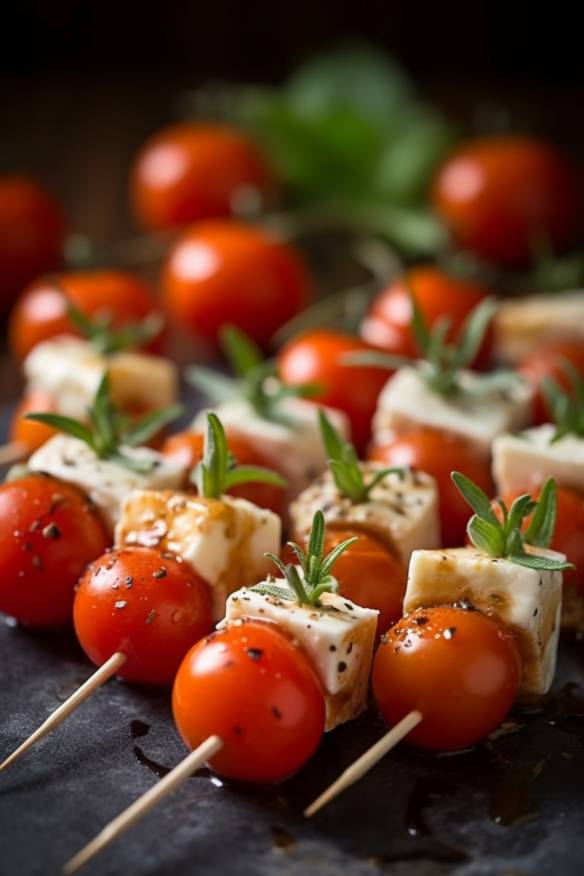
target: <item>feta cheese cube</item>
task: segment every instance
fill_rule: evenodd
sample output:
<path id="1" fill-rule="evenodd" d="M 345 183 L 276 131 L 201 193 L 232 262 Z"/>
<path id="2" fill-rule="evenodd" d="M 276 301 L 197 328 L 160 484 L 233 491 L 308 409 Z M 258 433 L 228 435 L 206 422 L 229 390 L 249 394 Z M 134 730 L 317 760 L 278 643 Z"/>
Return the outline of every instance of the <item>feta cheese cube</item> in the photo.
<path id="1" fill-rule="evenodd" d="M 283 401 L 280 409 L 283 415 L 290 419 L 292 426 L 265 420 L 258 416 L 246 400 L 236 400 L 218 406 L 215 410 L 227 431 L 241 436 L 265 458 L 266 464 L 280 472 L 288 482 L 287 499 L 292 500 L 325 469 L 327 459 L 320 431 L 317 405 L 304 399 L 290 398 Z M 346 440 L 349 436 L 350 428 L 348 420 L 344 414 L 338 411 L 325 408 L 328 417 L 333 425 Z M 206 429 L 206 412 L 202 411 L 195 419 L 193 427 L 197 432 Z"/>
<path id="2" fill-rule="evenodd" d="M 367 706 L 369 680 L 377 623 L 378 611 L 360 607 L 335 593 L 323 593 L 318 607 L 299 605 L 284 579 L 269 579 L 263 583 L 277 591 L 290 594 L 289 599 L 244 588 L 231 595 L 227 601 L 225 618 L 220 627 L 248 619 L 260 620 L 274 623 L 297 641 L 312 663 L 320 680 L 325 697 L 326 711 L 326 731 L 359 715 Z"/>
<path id="3" fill-rule="evenodd" d="M 462 388 L 470 391 L 446 397 L 432 391 L 415 368 L 404 368 L 397 371 L 388 381 L 380 395 L 373 423 L 374 438 L 377 444 L 389 442 L 398 434 L 422 427 L 444 431 L 466 440 L 473 445 L 482 456 L 489 457 L 492 440 L 503 432 L 519 430 L 528 424 L 531 412 L 532 389 L 519 377 L 504 387 L 473 394 L 482 376 L 471 372 L 461 372 L 460 379 Z"/>
<path id="4" fill-rule="evenodd" d="M 147 473 L 134 472 L 115 460 L 101 460 L 86 443 L 68 435 L 58 433 L 32 455 L 27 466 L 33 471 L 39 471 L 76 486 L 83 490 L 99 509 L 105 522 L 112 531 L 120 515 L 122 503 L 127 495 L 135 489 L 156 489 L 177 488 L 181 486 L 185 477 L 185 470 L 168 461 L 156 451 L 143 447 L 136 448 L 124 447 L 121 452 L 131 459 L 151 466 Z"/>
<path id="5" fill-rule="evenodd" d="M 422 548 L 433 548 L 441 546 L 438 507 L 438 494 L 434 479 L 425 473 L 405 469 L 403 477 L 398 473 L 388 474 L 371 492 L 367 502 L 354 503 L 339 492 L 330 471 L 325 472 L 292 503 L 290 510 L 292 529 L 296 537 L 306 535 L 310 530 L 314 514 L 318 509 L 322 510 L 329 529 L 347 528 L 365 532 L 380 540 L 392 554 L 400 559 L 405 569 L 409 561 L 412 551 Z M 384 467 L 381 463 L 363 462 L 359 464 L 367 482 L 378 471 Z"/>
<path id="6" fill-rule="evenodd" d="M 545 424 L 516 435 L 505 434 L 498 436 L 493 443 L 493 475 L 499 495 L 503 495 L 517 491 L 528 491 L 539 486 L 549 477 L 553 477 L 559 486 L 571 488 L 584 493 L 584 439 L 575 435 L 567 435 L 552 444 L 555 428 L 552 424 Z"/>
<path id="7" fill-rule="evenodd" d="M 40 343 L 34 347 L 25 360 L 23 367 L 25 378 L 30 390 L 46 392 L 55 400 L 59 413 L 80 420 L 86 420 L 87 410 L 93 399 L 104 373 L 108 371 L 112 401 L 127 412 L 141 412 L 169 406 L 177 400 L 178 380 L 176 366 L 167 359 L 139 352 L 119 352 L 107 357 L 98 354 L 88 341 L 69 336 L 59 336 Z"/>
<path id="8" fill-rule="evenodd" d="M 460 600 L 467 600 L 476 608 L 498 619 L 517 634 L 523 662 L 520 695 L 525 698 L 540 696 L 548 691 L 553 681 L 559 635 L 562 597 L 562 572 L 530 569 L 502 558 L 493 558 L 471 547 L 433 551 L 415 551 L 411 559 L 404 605 L 404 614 L 419 608 L 454 603 Z M 525 548 L 530 552 L 562 559 L 563 555 L 554 552 Z"/>
<path id="9" fill-rule="evenodd" d="M 566 341 L 584 342 L 584 290 L 575 290 L 547 295 L 536 295 L 509 300 L 502 302 L 494 318 L 494 353 L 499 361 L 514 365 L 544 345 Z"/>
<path id="10" fill-rule="evenodd" d="M 212 608 L 215 620 L 223 617 L 227 596 L 233 591 L 266 575 L 272 565 L 271 561 L 264 556 L 265 552 L 279 553 L 281 540 L 281 522 L 279 516 L 268 510 L 261 509 L 244 499 L 224 496 L 220 499 L 211 499 L 190 494 L 165 491 L 137 490 L 126 497 L 115 535 L 117 545 L 140 545 L 168 551 L 182 559 L 210 586 L 212 601 Z"/>

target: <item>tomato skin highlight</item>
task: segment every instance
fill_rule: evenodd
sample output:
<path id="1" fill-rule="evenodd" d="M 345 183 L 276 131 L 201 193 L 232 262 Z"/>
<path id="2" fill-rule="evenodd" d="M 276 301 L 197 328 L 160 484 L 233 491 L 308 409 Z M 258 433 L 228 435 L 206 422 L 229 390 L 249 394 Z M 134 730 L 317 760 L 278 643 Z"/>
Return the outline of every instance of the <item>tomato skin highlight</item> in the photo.
<path id="1" fill-rule="evenodd" d="M 85 566 L 108 547 L 109 537 L 96 511 L 79 490 L 47 476 L 32 474 L 19 480 L 8 482 L 0 486 L 0 610 L 23 624 L 38 627 L 62 626 L 70 623 L 75 586 Z"/>
<path id="2" fill-rule="evenodd" d="M 40 342 L 59 335 L 80 335 L 67 316 L 69 303 L 89 317 L 105 313 L 111 316 L 113 325 L 119 327 L 132 322 L 139 322 L 152 313 L 161 314 L 149 285 L 129 272 L 113 270 L 96 270 L 94 271 L 65 272 L 39 278 L 23 292 L 12 311 L 9 326 L 9 344 L 11 352 L 20 361 Z M 144 345 L 146 350 L 159 352 L 164 337 L 161 333 Z"/>
<path id="3" fill-rule="evenodd" d="M 274 333 L 304 307 L 309 300 L 311 282 L 308 269 L 301 257 L 292 247 L 279 242 L 260 230 L 235 222 L 216 220 L 194 224 L 184 230 L 172 248 L 163 267 L 161 279 L 163 301 L 174 322 L 213 346 L 217 346 L 220 329 L 227 323 L 238 326 L 262 348 L 267 348 Z"/>
<path id="4" fill-rule="evenodd" d="M 242 132 L 224 125 L 182 123 L 163 129 L 150 138 L 139 152 L 131 172 L 130 193 L 133 210 L 140 225 L 149 230 L 165 230 L 201 220 L 232 215 L 237 195 L 246 189 L 254 189 L 263 200 L 269 199 L 273 188 L 271 176 L 265 160 L 257 147 Z"/>
<path id="5" fill-rule="evenodd" d="M 422 712 L 423 720 L 407 737 L 408 742 L 420 748 L 436 751 L 453 751 L 471 747 L 498 727 L 510 709 L 517 694 L 521 675 L 521 663 L 514 635 L 492 618 L 480 612 L 452 606 L 442 606 L 431 608 L 419 608 L 394 626 L 383 639 L 375 657 L 372 678 L 373 693 L 378 707 L 387 723 L 393 726 L 414 708 Z"/>
<path id="6" fill-rule="evenodd" d="M 467 442 L 457 437 L 431 429 L 419 429 L 398 437 L 387 444 L 373 447 L 369 454 L 369 459 L 391 466 L 409 466 L 426 472 L 436 479 L 439 495 L 440 517 L 443 547 L 456 547 L 464 544 L 467 523 L 472 513 L 451 479 L 451 471 L 460 471 L 476 483 L 489 495 L 493 495 L 494 491 L 489 462 L 476 454 Z"/>
<path id="7" fill-rule="evenodd" d="M 361 336 L 370 344 L 395 355 L 415 358 L 421 355 L 411 330 L 412 307 L 411 294 L 414 298 L 428 326 L 432 327 L 440 317 L 448 317 L 452 323 L 447 338 L 454 342 L 467 316 L 490 294 L 488 290 L 478 284 L 458 278 L 435 266 L 419 266 L 411 269 L 403 276 L 396 279 L 376 296 L 361 326 Z M 488 329 L 475 364 L 482 367 L 488 364 L 492 348 L 492 330 Z"/>
<path id="8" fill-rule="evenodd" d="M 191 470 L 202 460 L 204 448 L 204 437 L 202 433 L 184 431 L 170 436 L 166 439 L 161 448 L 162 454 L 170 461 Z M 258 482 L 235 486 L 228 490 L 228 494 L 240 498 L 246 499 L 259 507 L 268 509 L 279 515 L 283 515 L 285 492 L 282 487 Z M 242 437 L 227 433 L 228 449 L 240 465 L 271 468 L 267 461 Z"/>
<path id="9" fill-rule="evenodd" d="M 310 399 L 344 412 L 350 420 L 352 439 L 360 451 L 364 451 L 371 437 L 371 423 L 379 394 L 392 372 L 386 369 L 367 366 L 354 366 L 345 364 L 343 356 L 356 352 L 370 351 L 372 347 L 360 339 L 347 334 L 330 330 L 313 330 L 302 334 L 285 345 L 277 356 L 278 372 L 283 383 L 291 386 L 309 383 L 317 384 L 321 390 Z"/>
<path id="10" fill-rule="evenodd" d="M 241 625 L 229 627 L 213 634 L 192 648 L 182 663 L 175 680 L 172 702 L 174 717 L 179 733 L 189 748 L 194 749 L 211 735 L 216 734 L 225 742 L 224 748 L 211 759 L 210 765 L 218 774 L 230 779 L 258 782 L 278 782 L 300 769 L 316 750 L 323 734 L 325 718 L 324 699 L 315 673 L 306 656 L 272 624 L 248 621 Z"/>
<path id="11" fill-rule="evenodd" d="M 209 632 L 212 626 L 209 594 L 205 582 L 184 564 L 166 554 L 147 548 L 125 548 L 106 552 L 91 564 L 80 579 L 74 601 L 74 626 L 81 646 L 91 661 L 100 666 L 117 651 L 124 652 L 128 658 L 116 674 L 129 681 L 157 685 L 171 684 L 182 659 L 191 646 Z"/>
<path id="12" fill-rule="evenodd" d="M 434 208 L 450 229 L 456 244 L 498 264 L 511 267 L 528 264 L 533 258 L 534 241 L 541 237 L 557 252 L 573 243 L 582 215 L 582 198 L 581 183 L 574 169 L 565 156 L 544 141 L 533 138 L 516 136 L 494 136 L 467 142 L 452 154 L 439 171 L 433 184 L 432 201 Z"/>
<path id="13" fill-rule="evenodd" d="M 570 390 L 571 384 L 565 368 L 565 361 L 569 362 L 580 375 L 584 378 L 584 344 L 574 341 L 566 341 L 553 344 L 539 348 L 531 354 L 523 359 L 518 368 L 519 373 L 532 385 L 535 393 L 533 403 L 533 419 L 536 425 L 550 422 L 551 414 L 543 389 L 543 385 L 546 378 L 551 378 L 566 390 Z"/>

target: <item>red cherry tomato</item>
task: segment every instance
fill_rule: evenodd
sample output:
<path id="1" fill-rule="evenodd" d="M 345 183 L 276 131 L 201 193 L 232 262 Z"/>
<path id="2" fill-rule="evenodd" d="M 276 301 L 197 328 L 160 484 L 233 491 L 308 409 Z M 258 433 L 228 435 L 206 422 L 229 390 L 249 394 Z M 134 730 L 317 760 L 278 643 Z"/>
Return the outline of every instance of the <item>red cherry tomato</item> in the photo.
<path id="1" fill-rule="evenodd" d="M 177 673 L 173 691 L 173 713 L 178 730 L 187 745 L 193 749 L 214 733 L 226 743 L 210 762 L 213 769 L 227 778 L 258 782 L 277 782 L 299 770 L 317 748 L 323 733 L 325 717 L 324 699 L 316 676 L 306 656 L 272 625 L 249 621 L 240 626 L 233 626 L 212 635 L 190 650 Z"/>
<path id="2" fill-rule="evenodd" d="M 204 219 L 229 216 L 234 211 L 238 198 L 251 190 L 257 192 L 262 200 L 269 199 L 272 189 L 271 175 L 260 151 L 245 135 L 234 129 L 220 125 L 185 123 L 164 129 L 151 138 L 141 150 L 133 166 L 131 178 L 131 199 L 136 218 L 143 227 L 154 230 L 168 229 Z"/>
<path id="3" fill-rule="evenodd" d="M 109 270 L 64 273 L 39 279 L 26 290 L 15 305 L 11 315 L 9 329 L 9 342 L 11 351 L 16 358 L 23 359 L 37 343 L 57 335 L 78 333 L 67 317 L 67 309 L 70 303 L 87 315 L 109 314 L 115 327 L 143 320 L 148 314 L 160 312 L 149 286 L 138 278 L 126 272 Z M 147 344 L 147 349 L 154 351 L 160 349 L 161 339 L 159 335 Z"/>
<path id="4" fill-rule="evenodd" d="M 412 269 L 392 283 L 375 298 L 361 327 L 361 335 L 367 342 L 392 354 L 414 358 L 421 355 L 411 331 L 412 306 L 411 299 L 412 293 L 427 324 L 432 327 L 440 317 L 447 317 L 452 321 L 448 337 L 451 341 L 455 340 L 464 322 L 474 308 L 489 295 L 488 290 L 474 283 L 460 279 L 436 267 L 423 266 Z M 492 333 L 488 331 L 475 364 L 484 365 L 488 363 L 492 345 Z"/>
<path id="5" fill-rule="evenodd" d="M 25 455 L 32 453 L 55 435 L 55 430 L 48 425 L 25 419 L 29 413 L 54 413 L 56 409 L 54 401 L 51 396 L 44 392 L 36 390 L 28 393 L 22 400 L 16 409 L 11 422 L 9 435 L 10 441 L 22 446 Z"/>
<path id="6" fill-rule="evenodd" d="M 492 618 L 479 612 L 458 607 L 442 606 L 418 609 L 395 625 L 383 639 L 375 657 L 372 678 L 374 698 L 388 725 L 394 725 L 412 710 L 419 710 L 424 718 L 407 737 L 408 741 L 421 748 L 437 751 L 459 750 L 474 745 L 498 727 L 511 707 L 517 694 L 521 675 L 521 661 L 513 634 Z"/>
<path id="7" fill-rule="evenodd" d="M 488 495 L 492 495 L 494 491 L 490 470 L 489 461 L 476 454 L 469 444 L 457 437 L 429 429 L 421 429 L 401 436 L 389 443 L 372 449 L 368 458 L 393 466 L 411 466 L 428 473 L 436 479 L 440 498 L 440 517 L 443 546 L 459 546 L 464 544 L 466 525 L 472 513 L 451 479 L 451 471 L 456 470 L 460 471 L 480 486 Z"/>
<path id="8" fill-rule="evenodd" d="M 184 564 L 157 550 L 142 548 L 130 548 L 107 552 L 92 563 L 80 580 L 74 603 L 74 625 L 80 644 L 89 658 L 97 665 L 101 665 L 116 652 L 122 651 L 128 658 L 118 672 L 119 676 L 134 682 L 163 685 L 171 683 L 181 661 L 191 646 L 212 629 L 209 594 L 205 582 Z"/>
<path id="9" fill-rule="evenodd" d="M 362 452 L 365 448 L 371 435 L 371 422 L 376 406 L 378 397 L 391 372 L 383 368 L 352 366 L 344 363 L 344 356 L 350 353 L 371 350 L 370 346 L 359 339 L 339 332 L 324 330 L 314 330 L 301 335 L 284 346 L 278 356 L 278 369 L 281 380 L 288 385 L 311 383 L 317 384 L 322 389 L 313 400 L 344 412 L 350 420 L 352 440 Z"/>
<path id="10" fill-rule="evenodd" d="M 570 382 L 565 366 L 567 360 L 579 374 L 584 378 L 584 344 L 576 342 L 563 342 L 539 348 L 523 360 L 518 367 L 519 371 L 533 387 L 535 391 L 533 406 L 533 417 L 536 424 L 542 424 L 550 421 L 550 410 L 542 388 L 545 378 L 552 378 L 564 388 L 569 390 Z"/>
<path id="11" fill-rule="evenodd" d="M 63 248 L 65 231 L 64 220 L 60 207 L 49 193 L 32 179 L 18 176 L 1 176 L 0 181 L 0 314 L 7 310 L 24 287 L 40 274 L 60 267 L 63 257 Z"/>
<path id="12" fill-rule="evenodd" d="M 70 622 L 75 585 L 86 564 L 105 550 L 109 543 L 109 538 L 97 513 L 80 491 L 52 478 L 37 474 L 0 485 L 0 610 L 24 624 L 41 627 L 63 625 Z"/>
<path id="13" fill-rule="evenodd" d="M 499 136 L 481 139 L 465 144 L 448 159 L 437 175 L 433 188 L 432 199 L 435 209 L 448 225 L 457 244 L 506 267 L 529 263 L 538 239 L 544 239 L 556 250 L 572 244 L 582 215 L 582 199 L 579 181 L 567 158 L 545 142 L 525 137 Z"/>
<path id="14" fill-rule="evenodd" d="M 185 431 L 168 437 L 162 446 L 161 451 L 167 459 L 186 469 L 192 470 L 203 458 L 204 442 L 204 434 Z M 231 495 L 246 499 L 259 507 L 268 509 L 279 515 L 283 513 L 285 492 L 283 488 L 268 484 L 257 482 L 234 487 L 227 492 Z M 242 437 L 228 434 L 228 449 L 240 465 L 270 468 L 269 463 Z"/>
<path id="15" fill-rule="evenodd" d="M 193 225 L 185 230 L 171 250 L 162 272 L 162 290 L 166 306 L 175 323 L 216 346 L 220 329 L 226 323 L 234 324 L 248 334 L 256 343 L 265 348 L 276 330 L 300 311 L 308 301 L 310 281 L 307 268 L 296 251 L 259 230 L 233 222 L 217 220 Z"/>

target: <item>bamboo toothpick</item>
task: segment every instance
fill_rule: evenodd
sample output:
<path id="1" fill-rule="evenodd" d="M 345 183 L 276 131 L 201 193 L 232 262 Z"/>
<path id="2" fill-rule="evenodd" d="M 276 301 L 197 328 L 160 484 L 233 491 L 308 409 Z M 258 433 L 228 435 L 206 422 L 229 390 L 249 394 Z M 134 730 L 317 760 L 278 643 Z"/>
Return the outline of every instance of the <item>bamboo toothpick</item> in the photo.
<path id="1" fill-rule="evenodd" d="M 62 723 L 65 719 L 69 715 L 95 691 L 114 675 L 126 660 L 126 655 L 121 652 L 116 652 L 94 673 L 63 703 L 10 755 L 0 765 L 0 772 L 8 767 L 37 742 Z"/>
<path id="2" fill-rule="evenodd" d="M 333 799 L 364 776 L 379 760 L 399 743 L 410 731 L 422 721 L 423 715 L 418 711 L 413 711 L 409 713 L 339 776 L 337 780 L 324 791 L 304 812 L 304 817 L 310 817 L 325 806 Z"/>
<path id="3" fill-rule="evenodd" d="M 0 447 L 0 466 L 9 465 L 23 460 L 27 454 L 27 450 L 25 446 L 18 442 L 10 442 Z"/>
<path id="4" fill-rule="evenodd" d="M 172 771 L 115 818 L 90 842 L 67 863 L 63 869 L 64 876 L 70 876 L 127 831 L 163 799 L 177 788 L 194 772 L 222 748 L 224 743 L 220 737 L 214 735 L 210 737 L 178 764 Z"/>

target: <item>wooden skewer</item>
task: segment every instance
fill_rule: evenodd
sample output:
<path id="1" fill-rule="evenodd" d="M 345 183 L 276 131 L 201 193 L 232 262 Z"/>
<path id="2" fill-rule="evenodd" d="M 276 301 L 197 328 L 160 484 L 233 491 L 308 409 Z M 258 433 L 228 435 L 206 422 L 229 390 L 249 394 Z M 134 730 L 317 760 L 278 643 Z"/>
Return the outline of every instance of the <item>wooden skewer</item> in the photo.
<path id="1" fill-rule="evenodd" d="M 126 660 L 126 655 L 121 652 L 116 652 L 105 663 L 44 721 L 42 725 L 27 738 L 19 747 L 0 764 L 0 772 L 6 768 L 23 754 L 39 740 L 45 736 L 64 721 L 66 717 L 70 714 L 94 692 L 113 676 Z"/>
<path id="2" fill-rule="evenodd" d="M 326 805 L 333 799 L 364 776 L 380 759 L 392 749 L 416 726 L 422 721 L 423 717 L 420 712 L 415 710 L 409 713 L 339 776 L 337 780 L 331 785 L 310 805 L 304 811 L 304 817 L 310 817 Z"/>
<path id="3" fill-rule="evenodd" d="M 63 869 L 64 876 L 70 876 L 127 831 L 163 799 L 177 788 L 194 772 L 222 748 L 224 743 L 220 737 L 213 735 L 200 745 L 178 764 L 172 771 L 104 827 L 102 831 L 67 863 Z"/>
<path id="4" fill-rule="evenodd" d="M 22 444 L 18 442 L 8 442 L 0 447 L 0 466 L 9 465 L 23 460 L 27 455 L 27 448 Z"/>

